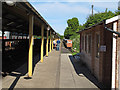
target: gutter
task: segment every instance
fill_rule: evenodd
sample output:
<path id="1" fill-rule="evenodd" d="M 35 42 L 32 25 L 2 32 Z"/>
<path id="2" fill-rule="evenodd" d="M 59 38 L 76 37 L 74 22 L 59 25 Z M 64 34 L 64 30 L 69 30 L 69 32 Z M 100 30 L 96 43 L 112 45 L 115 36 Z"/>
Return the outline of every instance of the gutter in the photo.
<path id="1" fill-rule="evenodd" d="M 120 37 L 120 33 L 112 30 L 112 29 L 109 28 L 105 26 L 104 28 L 109 31 L 118 35 L 118 37 Z"/>
<path id="2" fill-rule="evenodd" d="M 105 19 L 104 21 L 104 26 L 105 30 L 107 30 L 118 35 L 119 38 L 120 36 L 120 32 L 115 31 L 107 27 L 106 26 L 105 22 L 107 21 Z"/>
<path id="3" fill-rule="evenodd" d="M 91 28 L 101 24 L 104 23 L 104 20 L 100 22 L 89 27 L 84 29 L 80 30 L 77 32 L 75 33 L 81 33 L 79 32 L 85 31 L 91 29 Z"/>

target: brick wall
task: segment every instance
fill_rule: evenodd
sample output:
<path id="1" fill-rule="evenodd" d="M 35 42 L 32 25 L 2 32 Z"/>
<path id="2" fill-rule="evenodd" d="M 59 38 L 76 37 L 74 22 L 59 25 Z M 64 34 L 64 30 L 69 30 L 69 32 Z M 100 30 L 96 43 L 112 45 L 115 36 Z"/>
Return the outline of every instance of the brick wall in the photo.
<path id="1" fill-rule="evenodd" d="M 81 59 L 83 60 L 94 75 L 98 80 L 100 82 L 106 86 L 106 87 L 110 87 L 111 85 L 111 65 L 112 61 L 111 63 L 112 59 L 112 33 L 108 31 L 107 32 L 104 28 L 104 23 L 97 25 L 89 29 L 82 32 L 81 31 L 81 35 L 85 35 L 86 34 L 91 33 L 92 37 L 92 46 L 91 44 L 92 51 L 91 49 L 91 54 L 89 54 L 82 49 L 81 51 L 82 55 Z M 100 46 L 103 45 L 107 46 L 106 47 L 106 52 L 100 52 L 100 56 L 98 59 L 96 56 L 96 33 L 100 35 Z M 112 28 L 112 24 L 110 24 L 108 25 L 106 26 Z"/>
<path id="2" fill-rule="evenodd" d="M 104 30 L 104 34 L 105 32 L 104 36 L 105 38 L 104 39 L 106 47 L 106 52 L 104 53 L 103 64 L 103 76 L 102 80 L 104 85 L 107 87 L 111 87 L 111 79 L 112 75 L 111 77 L 112 73 L 112 47 L 113 33 L 109 32 L 111 31 Z M 111 23 L 107 25 L 107 27 L 113 29 L 113 24 Z"/>

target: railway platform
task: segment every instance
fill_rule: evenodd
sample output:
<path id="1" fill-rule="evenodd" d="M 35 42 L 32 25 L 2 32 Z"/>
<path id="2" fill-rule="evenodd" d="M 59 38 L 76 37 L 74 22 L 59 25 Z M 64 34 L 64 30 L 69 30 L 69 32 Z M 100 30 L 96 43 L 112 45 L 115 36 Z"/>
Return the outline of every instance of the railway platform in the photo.
<path id="1" fill-rule="evenodd" d="M 26 69 L 28 69 L 24 67 L 26 67 L 26 64 L 25 64 L 16 70 L 16 73 L 15 71 L 10 74 L 2 79 L 2 87 L 5 88 L 82 88 L 93 88 L 98 89 L 100 88 L 99 84 L 96 79 L 92 76 L 87 68 L 80 63 L 75 60 L 74 59 L 71 54 L 69 50 L 65 49 L 63 45 L 60 50 L 60 51 L 53 50 L 53 51 L 49 53 L 49 57 L 44 57 L 44 61 L 43 63 L 39 62 L 36 65 L 33 71 L 33 75 L 31 79 L 28 79 L 27 76 Z"/>
<path id="2" fill-rule="evenodd" d="M 59 61 L 60 51 L 53 50 L 53 51 L 49 53 L 49 57 L 44 57 L 44 62 L 42 63 L 39 61 L 36 65 L 33 71 L 33 75 L 31 79 L 29 79 L 28 80 L 26 71 L 27 67 L 26 67 L 27 65 L 25 64 L 16 70 L 16 72 L 14 71 L 15 72 L 11 72 L 11 74 L 7 76 L 4 79 L 3 77 L 2 84 L 3 88 L 55 88 L 57 71 L 58 67 L 57 69 L 59 63 L 58 63 Z"/>

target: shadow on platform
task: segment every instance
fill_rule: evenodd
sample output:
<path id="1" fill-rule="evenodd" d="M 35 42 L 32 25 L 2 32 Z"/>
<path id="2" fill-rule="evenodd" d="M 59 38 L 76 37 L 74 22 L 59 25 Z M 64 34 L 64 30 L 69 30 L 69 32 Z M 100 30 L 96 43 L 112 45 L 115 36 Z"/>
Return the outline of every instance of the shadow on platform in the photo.
<path id="1" fill-rule="evenodd" d="M 102 89 L 102 86 L 97 80 L 91 73 L 89 69 L 88 69 L 86 65 L 79 61 L 75 60 L 73 56 L 71 55 L 69 55 L 69 57 L 74 68 L 77 74 L 78 75 L 82 77 L 86 77 L 88 79 L 93 83 L 100 89 Z"/>
<path id="2" fill-rule="evenodd" d="M 19 45 L 19 47 L 17 46 L 18 47 L 14 50 L 11 50 L 2 52 L 2 58 L 3 56 L 2 63 L 2 69 L 3 75 L 2 75 L 5 79 L 5 75 L 6 76 L 8 75 L 16 78 L 10 86 L 9 89 L 11 90 L 15 87 L 21 76 L 25 76 L 26 75 L 26 77 L 27 77 L 26 73 L 27 75 L 28 71 L 28 52 L 29 48 L 28 45 L 28 41 L 25 42 Z M 37 43 L 39 42 L 35 40 L 34 42 L 33 51 L 33 72 L 34 74 L 34 69 L 36 65 L 40 60 L 41 59 L 40 52 L 41 49 L 40 44 L 42 42 Z M 46 51 L 45 53 L 46 49 L 44 49 L 44 57 L 46 53 Z M 29 78 L 24 78 L 25 79 L 31 79 Z M 44 46 L 45 48 L 45 43 Z"/>

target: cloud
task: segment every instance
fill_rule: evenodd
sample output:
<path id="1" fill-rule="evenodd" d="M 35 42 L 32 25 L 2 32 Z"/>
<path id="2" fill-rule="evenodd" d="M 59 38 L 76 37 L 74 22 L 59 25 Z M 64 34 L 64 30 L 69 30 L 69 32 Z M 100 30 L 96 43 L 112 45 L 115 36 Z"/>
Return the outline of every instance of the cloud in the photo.
<path id="1" fill-rule="evenodd" d="M 32 3 L 35 8 L 46 20 L 53 28 L 54 29 L 60 33 L 63 34 L 65 29 L 67 26 L 67 20 L 72 18 L 74 17 L 78 17 L 78 19 L 81 15 L 81 19 L 84 15 L 85 16 L 90 14 L 90 10 L 89 7 L 87 7 L 83 5 L 81 4 L 83 3 L 64 3 L 52 2 L 50 3 Z"/>
<path id="2" fill-rule="evenodd" d="M 64 15 L 72 14 L 76 13 L 76 14 L 80 13 L 84 14 L 88 14 L 89 10 L 90 12 L 89 8 L 82 6 L 78 5 L 80 6 L 76 5 L 72 6 L 70 4 L 62 3 L 55 2 L 51 3 L 44 3 L 36 4 L 35 7 L 38 11 L 43 13 L 44 15 L 44 13 L 47 14 Z"/>
<path id="3" fill-rule="evenodd" d="M 91 11 L 92 13 L 91 8 L 92 3 L 94 6 L 94 13 L 98 13 L 96 12 L 103 10 L 104 12 L 106 8 L 110 9 L 114 9 L 115 10 L 117 6 L 117 3 L 112 3 L 108 2 L 110 3 L 96 2 L 93 3 L 89 2 L 90 3 L 84 2 L 71 2 L 73 3 L 69 2 L 48 2 L 50 3 L 44 2 L 35 2 L 33 3 L 33 2 L 31 3 L 34 7 L 43 17 L 53 28 L 54 29 L 59 33 L 62 34 L 64 34 L 64 31 L 67 26 L 67 20 L 73 18 L 73 17 L 77 17 L 78 18 L 80 22 L 78 23 L 82 24 L 85 23 L 86 19 L 91 13 Z"/>

